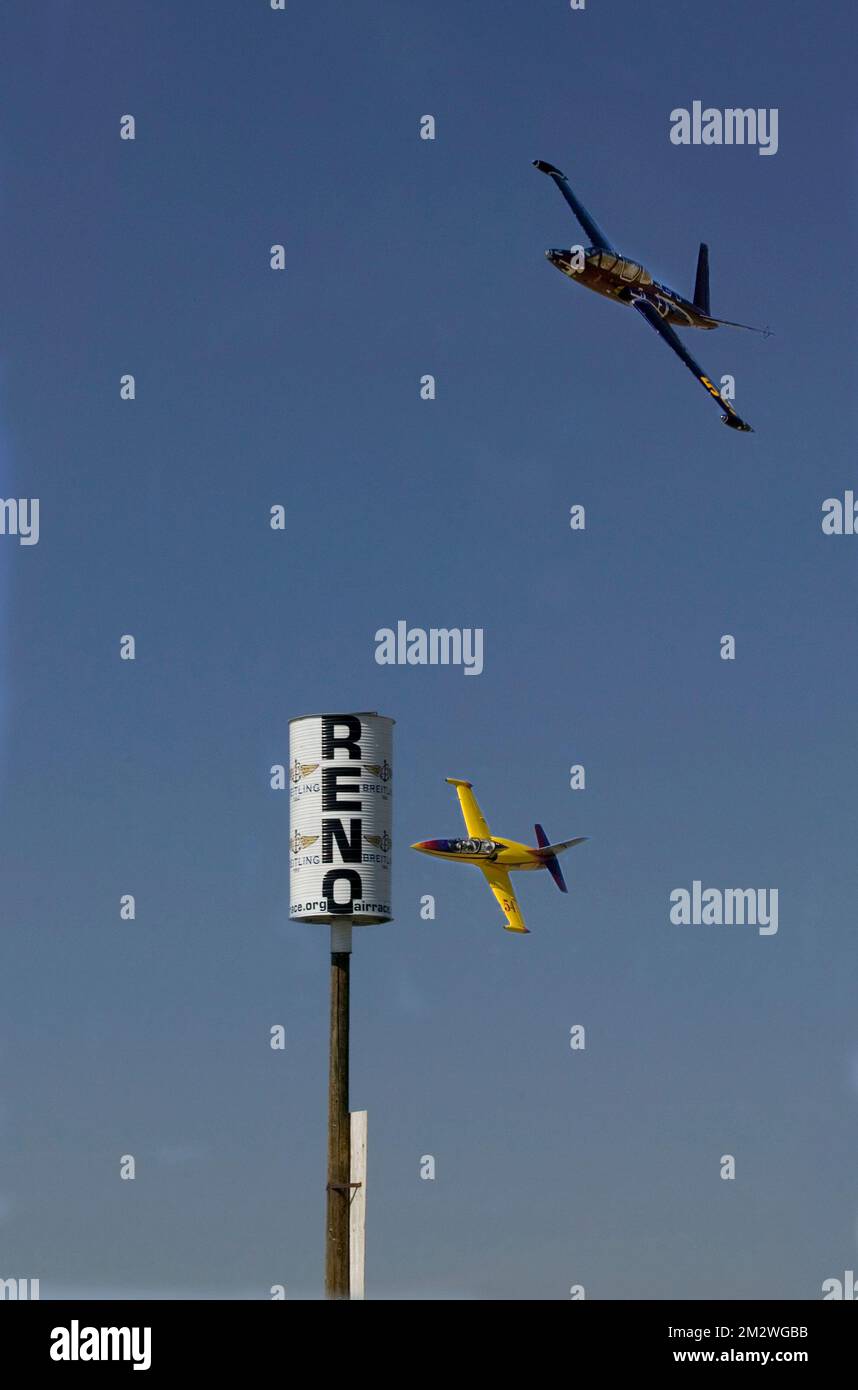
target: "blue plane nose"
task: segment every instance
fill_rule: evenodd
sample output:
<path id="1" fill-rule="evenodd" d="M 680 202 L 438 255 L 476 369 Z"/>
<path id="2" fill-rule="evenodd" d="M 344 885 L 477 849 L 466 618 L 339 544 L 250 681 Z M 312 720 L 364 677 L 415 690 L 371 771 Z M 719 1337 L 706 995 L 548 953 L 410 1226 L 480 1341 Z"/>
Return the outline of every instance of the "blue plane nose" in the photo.
<path id="1" fill-rule="evenodd" d="M 450 852 L 450 847 L 452 842 L 448 839 L 434 839 L 415 843 L 411 847 L 418 851 L 431 853 L 434 852 Z"/>

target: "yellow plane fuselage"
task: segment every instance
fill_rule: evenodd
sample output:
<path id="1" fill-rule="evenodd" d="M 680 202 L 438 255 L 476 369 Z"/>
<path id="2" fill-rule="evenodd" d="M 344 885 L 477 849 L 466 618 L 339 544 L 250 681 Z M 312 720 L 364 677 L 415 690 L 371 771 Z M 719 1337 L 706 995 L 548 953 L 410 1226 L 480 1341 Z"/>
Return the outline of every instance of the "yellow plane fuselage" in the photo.
<path id="1" fill-rule="evenodd" d="M 534 870 L 544 867 L 544 863 L 535 849 L 518 842 L 493 837 L 489 840 L 472 837 L 468 839 L 437 839 L 415 843 L 411 848 L 438 858 L 478 865 L 495 864 L 510 870 Z"/>

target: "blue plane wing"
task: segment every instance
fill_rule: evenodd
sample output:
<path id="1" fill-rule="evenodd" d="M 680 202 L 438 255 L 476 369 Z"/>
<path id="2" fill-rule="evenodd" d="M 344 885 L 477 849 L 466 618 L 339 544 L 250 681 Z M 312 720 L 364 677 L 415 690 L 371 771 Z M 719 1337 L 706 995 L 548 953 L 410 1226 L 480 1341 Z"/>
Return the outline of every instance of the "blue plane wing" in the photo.
<path id="1" fill-rule="evenodd" d="M 594 246 L 610 251 L 616 251 L 598 225 L 575 195 L 565 175 L 553 165 L 541 160 L 534 160 L 534 167 L 551 177 Z"/>
<path id="2" fill-rule="evenodd" d="M 690 354 L 675 331 L 659 314 L 653 304 L 642 298 L 638 298 L 632 301 L 635 308 L 649 324 L 666 342 L 725 413 L 721 417 L 724 423 L 730 427 L 742 432 L 753 432 L 752 427 L 739 416 L 729 401 L 725 400 L 702 368 Z"/>

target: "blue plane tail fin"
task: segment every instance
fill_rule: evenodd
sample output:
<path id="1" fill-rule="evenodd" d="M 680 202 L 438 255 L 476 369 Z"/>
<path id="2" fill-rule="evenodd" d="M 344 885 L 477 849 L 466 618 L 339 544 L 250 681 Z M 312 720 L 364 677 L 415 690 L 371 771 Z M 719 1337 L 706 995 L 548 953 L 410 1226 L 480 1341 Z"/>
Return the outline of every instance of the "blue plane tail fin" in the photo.
<path id="1" fill-rule="evenodd" d="M 701 243 L 699 248 L 693 302 L 696 307 L 705 315 L 710 316 L 709 260 L 709 252 L 707 243 Z"/>

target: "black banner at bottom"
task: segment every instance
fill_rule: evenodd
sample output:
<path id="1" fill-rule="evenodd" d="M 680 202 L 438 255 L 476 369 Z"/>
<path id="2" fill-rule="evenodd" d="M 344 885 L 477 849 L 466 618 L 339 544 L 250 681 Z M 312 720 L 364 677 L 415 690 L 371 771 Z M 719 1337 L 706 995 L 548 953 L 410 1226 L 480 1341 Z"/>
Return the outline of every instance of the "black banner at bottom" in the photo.
<path id="1" fill-rule="evenodd" d="M 496 1302 L 372 1302 L 345 1304 L 289 1300 L 268 1302 L 162 1301 L 3 1302 L 0 1306 L 0 1342 L 3 1370 L 54 1375 L 144 1372 L 149 1378 L 180 1373 L 223 1375 L 273 1363 L 306 1377 L 314 1342 L 298 1338 L 314 1331 L 349 1339 L 336 1345 L 358 1367 L 380 1371 L 386 1363 L 400 1374 L 425 1378 L 437 1357 L 438 1374 L 447 1374 L 475 1355 L 483 1372 L 497 1364 L 507 1373 L 520 1356 L 535 1368 L 551 1355 L 569 1357 L 569 1376 L 586 1365 L 603 1371 L 710 1365 L 803 1366 L 817 1373 L 845 1362 L 855 1342 L 855 1310 L 834 1302 L 693 1302 L 689 1301 L 522 1303 Z M 330 1365 L 331 1344 L 320 1344 Z M 455 1335 L 455 1353 L 444 1332 Z"/>

